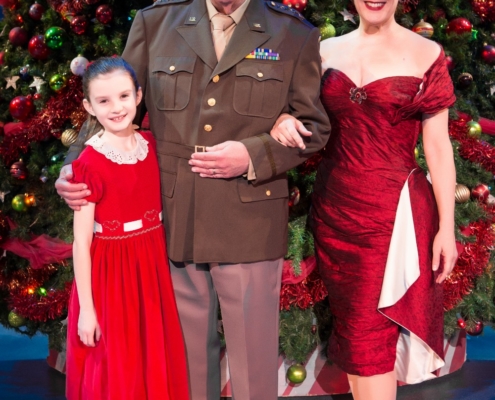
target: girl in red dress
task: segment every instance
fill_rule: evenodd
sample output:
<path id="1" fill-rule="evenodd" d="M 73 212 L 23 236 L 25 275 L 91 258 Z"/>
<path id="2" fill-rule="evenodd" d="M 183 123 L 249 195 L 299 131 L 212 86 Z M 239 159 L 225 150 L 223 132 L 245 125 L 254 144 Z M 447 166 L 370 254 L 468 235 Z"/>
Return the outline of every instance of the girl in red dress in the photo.
<path id="1" fill-rule="evenodd" d="M 360 19 L 359 28 L 350 33 L 323 41 L 320 48 L 323 71 L 321 100 L 331 120 L 332 132 L 317 173 L 312 202 L 311 218 L 320 273 L 328 290 L 330 309 L 334 318 L 333 331 L 329 341 L 329 357 L 347 374 L 354 400 L 391 400 L 396 398 L 397 381 L 415 383 L 435 377 L 435 371 L 443 366 L 443 328 L 442 283 L 453 268 L 457 256 L 454 233 L 455 166 L 448 131 L 448 109 L 456 100 L 441 46 L 400 26 L 393 17 L 399 0 L 353 0 Z M 281 116 L 271 134 L 284 145 L 304 147 L 303 141 L 298 132 L 307 137 L 307 131 L 290 116 Z M 420 132 L 431 177 L 431 185 L 416 161 L 414 151 Z"/>
<path id="2" fill-rule="evenodd" d="M 132 123 L 143 94 L 132 69 L 122 58 L 102 58 L 89 65 L 83 79 L 84 107 L 101 125 L 102 130 L 86 142 L 86 148 L 73 164 L 74 181 L 85 183 L 89 189 L 88 204 L 74 213 L 74 240 L 73 251 L 75 280 L 70 300 L 67 351 L 67 377 L 66 392 L 68 400 L 126 400 L 189 400 L 184 345 L 170 277 L 164 233 L 161 217 L 160 179 L 154 140 L 151 134 L 135 131 Z"/>

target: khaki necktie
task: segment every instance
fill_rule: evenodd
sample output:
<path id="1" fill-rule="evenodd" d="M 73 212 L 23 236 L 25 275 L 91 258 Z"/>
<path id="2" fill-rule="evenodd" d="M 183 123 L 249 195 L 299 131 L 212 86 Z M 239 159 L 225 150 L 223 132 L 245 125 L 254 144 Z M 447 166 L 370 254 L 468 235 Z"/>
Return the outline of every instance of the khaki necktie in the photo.
<path id="1" fill-rule="evenodd" d="M 225 30 L 231 26 L 234 22 L 232 17 L 219 13 L 212 17 L 211 21 L 213 25 L 213 29 L 212 34 L 217 60 L 220 60 L 221 56 L 222 56 L 227 44 L 227 41 L 225 35 Z"/>

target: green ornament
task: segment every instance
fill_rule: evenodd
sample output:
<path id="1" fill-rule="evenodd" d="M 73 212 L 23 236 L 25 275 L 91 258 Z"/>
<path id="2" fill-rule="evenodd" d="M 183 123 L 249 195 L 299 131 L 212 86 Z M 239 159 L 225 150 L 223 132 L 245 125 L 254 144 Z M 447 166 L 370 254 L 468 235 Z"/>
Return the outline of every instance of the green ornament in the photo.
<path id="1" fill-rule="evenodd" d="M 306 370 L 304 366 L 300 364 L 292 364 L 287 371 L 287 379 L 291 382 L 297 384 L 302 383 L 306 378 L 307 374 Z"/>
<path id="2" fill-rule="evenodd" d="M 326 23 L 323 27 L 320 28 L 321 37 L 321 41 L 322 40 L 333 37 L 336 35 L 336 31 L 335 27 L 331 24 L 330 23 Z"/>
<path id="3" fill-rule="evenodd" d="M 47 291 L 44 287 L 40 287 L 38 290 L 38 293 L 43 296 L 46 296 L 47 295 Z"/>
<path id="4" fill-rule="evenodd" d="M 8 321 L 11 326 L 15 328 L 18 328 L 24 325 L 26 321 L 25 322 L 25 318 L 18 314 L 11 310 L 8 316 Z"/>
<path id="5" fill-rule="evenodd" d="M 16 211 L 20 212 L 24 212 L 27 211 L 28 207 L 25 202 L 25 195 L 23 194 L 19 194 L 14 197 L 12 201 L 12 208 Z"/>
<path id="6" fill-rule="evenodd" d="M 65 41 L 66 35 L 65 31 L 63 28 L 57 27 L 50 27 L 45 33 L 45 42 L 47 46 L 51 49 L 60 49 L 63 45 Z"/>
<path id="7" fill-rule="evenodd" d="M 472 120 L 472 121 L 467 122 L 467 134 L 470 138 L 479 139 L 481 135 L 482 131 L 481 125 L 477 122 Z"/>
<path id="8" fill-rule="evenodd" d="M 64 75 L 60 74 L 56 74 L 51 77 L 49 81 L 49 85 L 51 89 L 57 92 L 63 89 L 66 85 L 67 80 Z"/>

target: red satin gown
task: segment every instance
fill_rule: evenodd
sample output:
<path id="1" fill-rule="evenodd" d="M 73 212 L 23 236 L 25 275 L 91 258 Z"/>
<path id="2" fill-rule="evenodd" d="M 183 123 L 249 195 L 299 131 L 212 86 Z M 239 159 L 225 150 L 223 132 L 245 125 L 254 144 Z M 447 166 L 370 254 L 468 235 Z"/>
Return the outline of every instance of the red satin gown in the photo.
<path id="1" fill-rule="evenodd" d="M 160 217 L 161 205 L 159 170 L 155 148 L 155 142 L 151 134 L 143 132 L 144 148 L 149 148 L 146 156 L 133 164 L 115 162 L 119 157 L 109 159 L 89 144 L 73 164 L 74 181 L 86 183 L 91 191 L 88 201 L 96 203 L 95 214 L 95 233 L 91 247 L 92 277 L 92 290 L 97 319 L 103 333 L 96 347 L 87 347 L 80 341 L 77 330 L 79 311 L 79 302 L 75 283 L 71 294 L 68 323 L 66 396 L 71 400 L 189 400 L 185 351 L 168 264 L 164 230 Z"/>
<path id="2" fill-rule="evenodd" d="M 334 327 L 329 343 L 329 357 L 347 373 L 364 376 L 386 373 L 396 369 L 400 381 L 413 383 L 434 377 L 433 372 L 443 365 L 443 322 L 442 287 L 434 282 L 435 277 L 432 271 L 432 243 L 438 228 L 438 213 L 431 185 L 415 160 L 414 150 L 421 130 L 423 113 L 434 114 L 453 105 L 455 98 L 443 51 L 423 77 L 396 76 L 379 79 L 359 88 L 341 71 L 334 69 L 327 70 L 322 79 L 321 100 L 332 122 L 332 132 L 317 174 L 311 215 L 317 256 L 322 277 L 328 289 L 330 309 L 334 317 Z M 412 214 L 410 226 L 412 247 L 398 249 L 387 270 L 396 280 L 382 289 L 394 228 L 399 242 L 405 231 L 397 221 L 399 200 L 403 189 L 407 191 L 401 209 Z M 404 275 L 410 274 L 408 264 L 414 252 L 417 259 L 417 276 L 406 285 Z M 379 300 L 395 290 L 401 291 L 392 303 L 379 309 Z"/>

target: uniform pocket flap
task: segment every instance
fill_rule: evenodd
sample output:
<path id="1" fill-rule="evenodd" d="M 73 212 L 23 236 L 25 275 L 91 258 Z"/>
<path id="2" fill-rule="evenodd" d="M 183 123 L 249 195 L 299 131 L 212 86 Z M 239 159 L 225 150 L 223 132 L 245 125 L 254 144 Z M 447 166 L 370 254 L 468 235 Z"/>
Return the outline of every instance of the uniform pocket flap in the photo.
<path id="1" fill-rule="evenodd" d="M 262 81 L 271 80 L 271 79 L 283 82 L 283 74 L 284 72 L 282 66 L 273 62 L 269 64 L 267 63 L 263 63 L 246 62 L 236 65 L 236 76 L 248 76 L 253 78 L 261 82 Z"/>
<path id="2" fill-rule="evenodd" d="M 169 198 L 173 197 L 176 181 L 177 175 L 172 173 L 170 173 L 162 170 L 160 171 L 161 185 L 161 193 L 165 196 Z"/>
<path id="3" fill-rule="evenodd" d="M 284 198 L 288 198 L 289 192 L 287 179 L 285 178 L 279 178 L 270 182 L 255 186 L 250 183 L 245 179 L 238 179 L 238 191 L 241 202 L 251 202 Z"/>
<path id="4" fill-rule="evenodd" d="M 155 59 L 152 72 L 162 72 L 166 73 L 170 75 L 174 74 L 178 72 L 184 72 L 193 73 L 194 68 L 196 60 L 196 57 L 157 57 Z"/>

